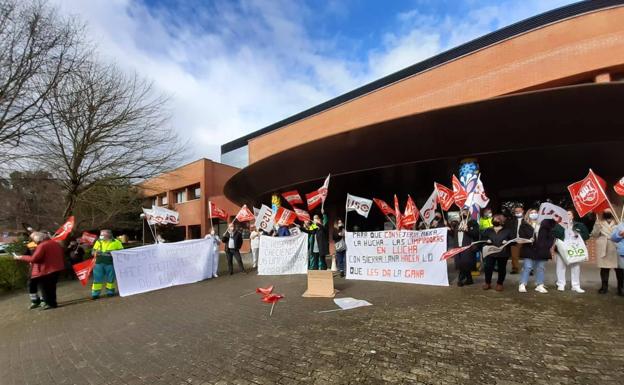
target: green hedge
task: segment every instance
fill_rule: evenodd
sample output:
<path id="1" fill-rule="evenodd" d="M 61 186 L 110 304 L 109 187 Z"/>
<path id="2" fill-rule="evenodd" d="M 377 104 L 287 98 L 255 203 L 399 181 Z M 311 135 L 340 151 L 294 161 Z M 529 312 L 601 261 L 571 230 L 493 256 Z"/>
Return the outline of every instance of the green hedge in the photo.
<path id="1" fill-rule="evenodd" d="M 23 262 L 14 260 L 11 256 L 0 256 L 0 289 L 5 290 L 12 290 L 18 288 L 25 288 L 29 275 L 29 268 L 28 264 Z"/>

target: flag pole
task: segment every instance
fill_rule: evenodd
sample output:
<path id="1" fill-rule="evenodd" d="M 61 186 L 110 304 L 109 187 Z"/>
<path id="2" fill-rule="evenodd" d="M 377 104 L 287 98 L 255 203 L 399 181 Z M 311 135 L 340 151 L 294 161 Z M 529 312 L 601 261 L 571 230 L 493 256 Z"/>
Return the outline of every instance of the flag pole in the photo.
<path id="1" fill-rule="evenodd" d="M 212 217 L 212 211 L 211 209 L 212 205 L 210 200 L 208 200 L 208 204 L 209 208 L 208 207 L 209 213 L 209 219 L 211 228 L 211 232 L 214 231 Z"/>
<path id="2" fill-rule="evenodd" d="M 614 216 L 618 224 L 622 221 L 621 218 L 624 213 L 624 207 L 623 210 L 622 215 L 620 215 L 620 218 L 617 217 L 617 213 L 609 199 L 609 198 L 606 193 L 603 189 L 601 184 L 596 180 L 598 187 L 602 193 L 605 197 Z M 590 167 L 590 173 L 596 177 L 598 177 L 597 176 Z"/>
<path id="3" fill-rule="evenodd" d="M 348 232 L 347 221 L 348 216 L 348 212 L 347 208 L 348 198 L 349 194 L 347 194 L 347 198 L 345 202 L 345 233 Z"/>

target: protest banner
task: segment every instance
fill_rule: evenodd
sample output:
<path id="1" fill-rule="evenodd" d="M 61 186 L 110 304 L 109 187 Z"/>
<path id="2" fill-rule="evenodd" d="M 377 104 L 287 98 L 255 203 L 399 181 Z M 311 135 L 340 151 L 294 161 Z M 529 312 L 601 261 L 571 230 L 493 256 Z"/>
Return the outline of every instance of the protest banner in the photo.
<path id="1" fill-rule="evenodd" d="M 268 233 L 273 229 L 274 223 L 273 214 L 272 208 L 265 205 L 262 205 L 257 216 L 256 215 L 256 220 L 255 225 L 257 229 Z"/>
<path id="2" fill-rule="evenodd" d="M 447 228 L 437 228 L 423 231 L 399 230 L 364 232 L 347 232 L 346 236 L 347 250 L 347 279 L 384 281 L 431 285 L 448 286 L 447 262 L 439 260 L 447 248 Z"/>
<path id="3" fill-rule="evenodd" d="M 546 219 L 553 219 L 557 223 L 565 227 L 569 225 L 568 215 L 566 210 L 558 206 L 551 203 L 546 202 L 541 204 L 538 212 L 539 216 L 538 219 L 538 223 L 540 223 Z"/>
<path id="4" fill-rule="evenodd" d="M 206 239 L 197 239 L 171 243 L 161 243 L 129 249 L 115 251 L 111 252 L 116 275 L 119 292 L 122 297 L 151 291 L 168 287 L 196 282 L 212 277 L 213 273 L 212 269 L 214 253 L 213 241 Z"/>
<path id="5" fill-rule="evenodd" d="M 275 275 L 298 274 L 306 274 L 308 265 L 308 256 L 307 243 L 308 237 L 306 232 L 295 236 L 281 237 L 260 236 L 260 240 L 258 266 L 258 275 Z"/>

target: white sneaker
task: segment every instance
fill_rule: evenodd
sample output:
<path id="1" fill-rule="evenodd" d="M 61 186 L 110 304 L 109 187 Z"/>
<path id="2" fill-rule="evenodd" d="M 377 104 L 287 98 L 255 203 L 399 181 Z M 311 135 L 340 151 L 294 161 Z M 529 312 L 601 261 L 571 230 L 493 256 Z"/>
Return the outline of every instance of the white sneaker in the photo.
<path id="1" fill-rule="evenodd" d="M 217 278 L 219 276 L 216 274 L 217 273 L 213 274 L 213 278 Z"/>
<path id="2" fill-rule="evenodd" d="M 539 285 L 535 288 L 535 292 L 536 291 L 540 293 L 548 293 L 547 289 L 543 286 L 545 285 Z"/>
<path id="3" fill-rule="evenodd" d="M 584 290 L 579 287 L 574 287 L 576 288 L 572 288 L 572 292 L 573 291 L 577 293 L 581 293 L 579 294 L 585 293 L 585 290 Z"/>
<path id="4" fill-rule="evenodd" d="M 521 293 L 525 293 L 527 292 L 526 287 L 526 285 L 524 284 L 520 284 L 519 287 L 518 291 Z"/>
<path id="5" fill-rule="evenodd" d="M 565 291 L 565 286 L 563 285 L 557 285 L 557 290 L 560 291 Z"/>

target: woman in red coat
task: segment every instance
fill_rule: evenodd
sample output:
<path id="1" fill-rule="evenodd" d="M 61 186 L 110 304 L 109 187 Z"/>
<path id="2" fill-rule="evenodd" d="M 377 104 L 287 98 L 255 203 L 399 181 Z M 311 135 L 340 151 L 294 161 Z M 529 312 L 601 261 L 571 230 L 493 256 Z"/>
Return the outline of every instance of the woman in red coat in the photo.
<path id="1" fill-rule="evenodd" d="M 35 232 L 30 236 L 37 245 L 33 255 L 15 256 L 15 259 L 24 261 L 32 264 L 31 275 L 31 281 L 34 281 L 39 286 L 42 293 L 44 310 L 57 307 L 56 294 L 56 288 L 59 272 L 64 270 L 64 253 L 62 247 L 55 241 L 51 240 L 47 234 L 39 232 Z M 32 300 L 33 305 L 39 304 L 39 300 Z M 32 308 L 38 306 L 30 306 Z"/>

